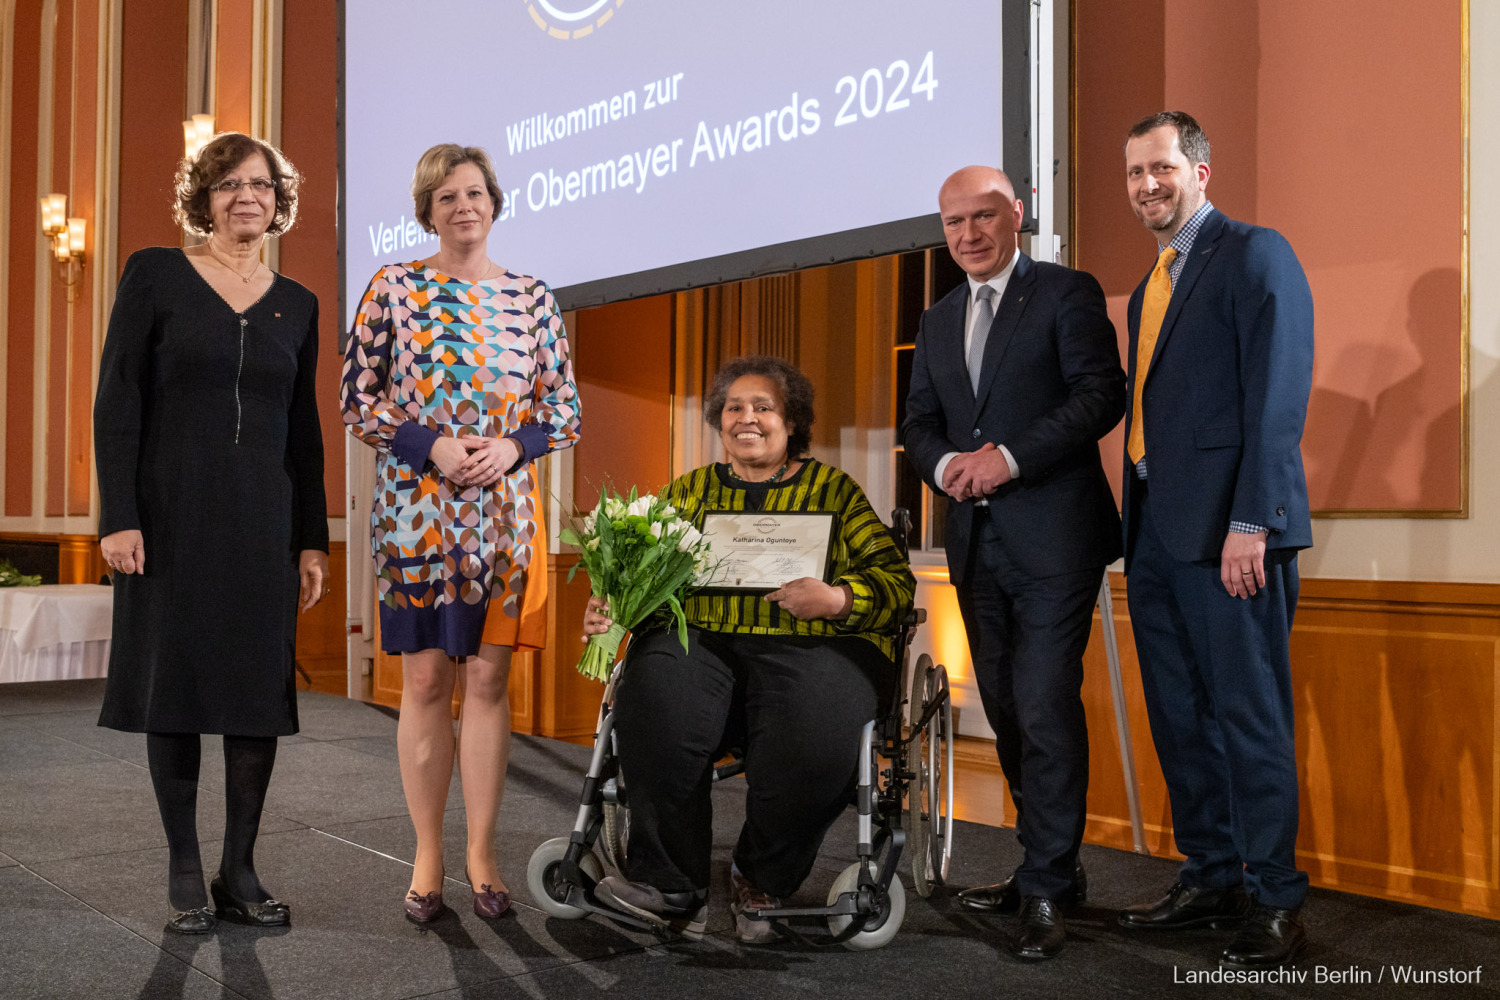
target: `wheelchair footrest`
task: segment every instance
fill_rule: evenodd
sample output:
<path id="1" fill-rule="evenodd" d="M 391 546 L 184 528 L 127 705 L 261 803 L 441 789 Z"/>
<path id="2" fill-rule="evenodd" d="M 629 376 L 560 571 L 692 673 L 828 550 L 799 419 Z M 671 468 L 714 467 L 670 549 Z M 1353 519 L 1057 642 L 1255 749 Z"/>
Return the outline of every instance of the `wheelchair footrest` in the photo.
<path id="1" fill-rule="evenodd" d="M 743 915 L 751 919 L 764 919 L 768 920 L 788 918 L 820 918 L 832 916 L 869 916 L 859 910 L 857 893 L 842 893 L 834 904 L 820 907 L 779 908 L 754 911 L 746 910 Z"/>

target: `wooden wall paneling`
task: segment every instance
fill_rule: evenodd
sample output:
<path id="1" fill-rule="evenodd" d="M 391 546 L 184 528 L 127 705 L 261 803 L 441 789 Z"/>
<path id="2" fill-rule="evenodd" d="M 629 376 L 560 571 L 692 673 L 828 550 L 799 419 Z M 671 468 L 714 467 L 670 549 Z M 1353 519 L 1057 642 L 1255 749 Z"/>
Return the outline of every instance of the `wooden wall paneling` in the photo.
<path id="1" fill-rule="evenodd" d="M 569 335 L 582 410 L 582 435 L 574 450 L 574 500 L 582 511 L 593 509 L 602 486 L 611 484 L 622 493 L 637 485 L 643 492 L 653 491 L 670 479 L 673 305 L 671 296 L 663 295 L 579 311 Z"/>
<path id="2" fill-rule="evenodd" d="M 1089 841 L 1126 850 L 1134 849 L 1127 795 L 1123 772 L 1100 615 L 1096 609 L 1084 663 L 1083 698 L 1089 734 L 1090 779 L 1085 836 Z M 1111 573 L 1111 584 L 1114 616 L 1136 773 L 1148 849 L 1155 856 L 1179 857 L 1173 845 L 1170 805 L 1152 740 L 1126 602 L 1123 577 Z"/>
<path id="3" fill-rule="evenodd" d="M 310 676 L 312 689 L 341 695 L 347 692 L 347 654 L 344 628 L 346 550 L 346 542 L 334 539 L 329 546 L 329 567 L 330 577 L 327 596 L 306 613 L 298 615 L 296 654 L 299 663 Z"/>
<path id="4" fill-rule="evenodd" d="M 337 398 L 341 372 L 338 254 L 330 251 L 337 246 L 337 73 L 336 42 L 339 26 L 337 5 L 329 3 L 286 3 L 282 39 L 282 69 L 280 146 L 305 178 L 299 190 L 298 221 L 292 231 L 278 240 L 279 270 L 314 291 L 319 301 L 318 407 L 325 452 L 325 487 L 330 517 L 344 517 L 345 464 L 342 460 L 346 436 Z"/>
<path id="5" fill-rule="evenodd" d="M 538 679 L 541 668 L 539 662 L 544 653 L 520 652 L 513 655 L 508 690 L 511 701 L 512 732 L 532 734 L 539 731 L 538 714 L 539 710 Z M 369 617 L 373 624 L 375 653 L 373 662 L 371 699 L 377 704 L 399 709 L 403 684 L 402 655 L 385 653 L 381 648 L 378 612 Z M 453 711 L 456 719 L 461 708 L 461 698 L 455 684 Z M 549 576 L 555 576 L 555 571 L 549 562 Z M 558 583 L 549 581 L 554 588 Z"/>
<path id="6" fill-rule="evenodd" d="M 68 292 L 51 261 L 44 267 L 47 304 L 44 358 L 45 382 L 42 398 L 44 416 L 41 460 L 44 468 L 43 513 L 50 518 L 65 515 L 68 442 L 69 330 Z M 70 188 L 70 147 L 73 128 L 72 29 L 73 20 L 71 4 L 58 2 L 50 24 L 44 24 L 43 45 L 49 49 L 44 55 L 44 68 L 50 60 L 50 93 L 43 105 L 51 104 L 44 140 L 50 146 L 47 157 L 50 167 L 45 172 L 47 190 L 68 194 L 67 213 L 74 216 L 78 208 Z"/>
<path id="7" fill-rule="evenodd" d="M 536 719 L 538 708 L 536 693 L 539 654 L 534 651 L 513 653 L 508 688 L 511 710 L 512 733 L 532 734 L 536 732 Z"/>
<path id="8" fill-rule="evenodd" d="M 255 30 L 254 0 L 216 0 L 214 21 L 215 43 L 213 64 L 214 68 L 214 100 L 215 130 L 259 134 L 253 127 L 251 115 L 252 68 L 256 56 L 252 42 Z"/>
<path id="9" fill-rule="evenodd" d="M 92 512 L 93 482 L 92 411 L 98 357 L 95 348 L 95 273 L 98 269 L 99 221 L 95 211 L 98 187 L 98 140 L 101 109 L 99 80 L 100 12 L 98 0 L 74 0 L 71 53 L 73 84 L 71 144 L 69 152 L 69 214 L 86 220 L 86 265 L 77 279 L 72 302 L 68 303 L 67 432 L 65 477 L 66 483 L 65 514 L 86 517 Z"/>
<path id="10" fill-rule="evenodd" d="M 1496 718 L 1500 708 L 1500 585 L 1332 580 L 1305 580 L 1291 646 L 1297 717 L 1297 743 L 1301 812 L 1297 859 L 1316 885 L 1500 919 L 1500 766 Z M 1130 850 L 1131 836 L 1098 621 L 1086 658 L 1083 694 L 1090 732 L 1089 842 Z M 1112 575 L 1118 637 L 1149 851 L 1174 858 L 1170 806 L 1151 739 L 1126 607 L 1126 582 Z"/>
<path id="11" fill-rule="evenodd" d="M 815 456 L 842 469 L 844 463 L 840 457 L 841 429 L 854 426 L 853 397 L 860 389 L 854 385 L 856 374 L 854 357 L 856 296 L 855 265 L 839 265 L 812 269 L 796 274 L 799 290 L 797 312 L 790 320 L 795 329 L 796 355 L 792 358 L 815 386 L 815 420 L 811 447 Z M 846 471 L 860 479 L 858 469 Z"/>
<path id="12" fill-rule="evenodd" d="M 7 218 L 8 233 L 6 342 L 5 514 L 16 518 L 33 515 L 34 448 L 37 348 L 36 328 L 38 301 L 37 269 L 41 250 L 39 194 L 43 194 L 38 169 L 41 122 L 42 0 L 19 0 L 14 6 L 9 27 L 11 55 L 10 133 L 6 138 L 10 169 Z"/>
<path id="13" fill-rule="evenodd" d="M 121 24 L 121 55 L 118 231 L 119 265 L 121 269 L 129 254 L 146 246 L 181 246 L 182 236 L 170 217 L 171 191 L 175 170 L 183 151 L 182 121 L 185 116 L 188 18 L 186 0 L 133 0 L 123 5 Z"/>
<path id="14" fill-rule="evenodd" d="M 372 699 L 375 703 L 397 709 L 400 703 L 403 679 L 401 658 L 400 654 L 390 654 L 383 651 L 381 644 L 381 633 L 378 613 L 371 618 L 374 625 L 374 657 L 372 669 Z"/>
<path id="15" fill-rule="evenodd" d="M 756 352 L 782 358 L 794 364 L 798 364 L 801 339 L 798 325 L 800 274 L 787 274 L 764 277 L 757 281 L 754 296 L 757 337 Z"/>
<path id="16" fill-rule="evenodd" d="M 1319 885 L 1500 917 L 1500 833 L 1496 819 L 1500 790 L 1497 786 L 1497 679 L 1500 675 L 1500 587 L 1471 585 L 1378 584 L 1307 580 L 1293 636 L 1293 678 L 1297 694 L 1299 766 L 1304 791 L 1299 856 Z"/>
<path id="17" fill-rule="evenodd" d="M 579 742 L 593 734 L 604 689 L 602 684 L 583 677 L 575 667 L 583 652 L 581 623 L 590 591 L 586 574 L 579 572 L 570 583 L 566 582 L 570 569 L 578 562 L 575 554 L 549 556 L 548 646 L 537 656 L 535 732 L 540 735 Z"/>
<path id="18" fill-rule="evenodd" d="M 97 538 L 93 535 L 64 534 L 56 536 L 59 547 L 59 584 L 80 583 L 97 584 L 104 578 L 108 571 L 100 550 Z"/>

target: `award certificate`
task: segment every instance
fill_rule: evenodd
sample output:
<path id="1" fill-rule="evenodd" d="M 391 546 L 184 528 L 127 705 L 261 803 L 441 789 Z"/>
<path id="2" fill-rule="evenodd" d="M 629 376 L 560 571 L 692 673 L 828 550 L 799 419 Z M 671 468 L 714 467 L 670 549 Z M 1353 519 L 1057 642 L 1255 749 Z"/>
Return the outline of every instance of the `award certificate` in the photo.
<path id="1" fill-rule="evenodd" d="M 702 531 L 712 545 L 711 554 L 718 564 L 704 587 L 723 590 L 775 590 L 794 579 L 810 577 L 826 582 L 836 516 L 831 512 L 808 513 L 804 512 L 746 511 L 742 512 L 707 512 Z"/>

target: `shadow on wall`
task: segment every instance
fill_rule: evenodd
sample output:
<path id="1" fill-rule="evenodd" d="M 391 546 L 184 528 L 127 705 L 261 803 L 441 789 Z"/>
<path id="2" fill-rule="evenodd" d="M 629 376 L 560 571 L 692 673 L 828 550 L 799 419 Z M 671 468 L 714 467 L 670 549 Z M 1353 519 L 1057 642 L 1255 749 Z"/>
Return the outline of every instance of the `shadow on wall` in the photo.
<path id="1" fill-rule="evenodd" d="M 1457 349 L 1457 338 L 1432 335 L 1429 316 L 1450 314 L 1462 291 L 1457 269 L 1441 268 L 1426 272 L 1411 286 L 1406 322 L 1410 348 L 1368 340 L 1345 347 L 1333 364 L 1339 372 L 1366 371 L 1370 382 L 1377 382 L 1394 367 L 1404 366 L 1414 350 L 1419 360 L 1414 370 L 1368 399 L 1329 388 L 1315 388 L 1310 399 L 1307 425 L 1320 439 L 1337 441 L 1336 460 L 1310 466 L 1310 496 L 1315 509 L 1454 510 L 1460 505 L 1461 417 L 1453 358 L 1443 354 Z M 1424 424 L 1413 421 L 1413 415 L 1431 411 L 1430 400 L 1447 398 L 1454 402 Z"/>
<path id="2" fill-rule="evenodd" d="M 1374 633 L 1337 626 L 1293 635 L 1299 781 L 1305 791 L 1299 844 L 1304 852 L 1323 857 L 1322 880 L 1361 885 L 1383 877 L 1385 890 L 1460 900 L 1472 906 L 1492 905 L 1494 852 L 1490 819 L 1495 807 L 1493 641 L 1460 627 L 1430 631 L 1394 614 L 1392 627 Z M 1409 518 L 1380 522 L 1381 549 L 1369 553 L 1372 561 L 1387 556 L 1400 565 L 1401 579 L 1448 580 L 1475 578 L 1463 568 L 1476 566 L 1474 548 L 1489 545 L 1494 528 L 1449 519 Z M 1348 405 L 1351 435 L 1364 444 L 1381 433 L 1357 421 L 1388 421 L 1387 432 L 1402 429 L 1413 446 L 1450 447 L 1459 408 L 1445 409 L 1436 421 L 1406 427 L 1401 418 L 1426 376 L 1421 368 L 1392 385 L 1362 411 L 1338 397 L 1319 400 L 1325 418 L 1333 405 Z M 1414 315 L 1427 303 L 1457 293 L 1457 274 L 1434 270 L 1420 281 L 1409 298 Z M 1499 370 L 1471 386 L 1470 403 L 1474 413 L 1494 413 L 1500 406 Z M 1305 553 L 1304 577 L 1317 576 L 1317 546 Z M 1354 643 L 1353 654 L 1331 655 L 1326 643 Z M 1426 476 L 1444 464 L 1428 460 L 1415 470 Z M 1310 666 L 1314 659 L 1343 672 L 1334 675 Z M 1486 459 L 1476 439 L 1470 460 L 1483 463 Z M 1474 332 L 1475 340 L 1493 340 L 1499 331 Z M 1456 894 L 1451 881 L 1456 873 L 1465 881 Z M 1349 739 L 1355 730 L 1369 734 L 1362 740 Z"/>

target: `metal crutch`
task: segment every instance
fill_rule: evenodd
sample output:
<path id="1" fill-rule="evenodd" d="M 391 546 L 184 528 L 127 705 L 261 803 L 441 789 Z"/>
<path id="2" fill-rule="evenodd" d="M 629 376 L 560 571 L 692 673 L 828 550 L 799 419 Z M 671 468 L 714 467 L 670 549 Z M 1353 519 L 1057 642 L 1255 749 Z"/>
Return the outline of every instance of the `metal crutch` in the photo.
<path id="1" fill-rule="evenodd" d="M 1143 818 L 1141 809 L 1131 733 L 1123 687 L 1119 653 L 1108 573 L 1107 569 L 1103 576 L 1097 602 L 1100 613 L 1114 707 L 1116 728 L 1121 757 L 1123 777 L 1125 783 L 1135 853 L 1150 854 L 1145 844 Z"/>

